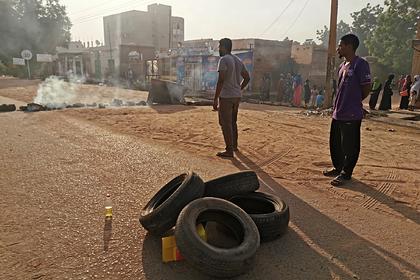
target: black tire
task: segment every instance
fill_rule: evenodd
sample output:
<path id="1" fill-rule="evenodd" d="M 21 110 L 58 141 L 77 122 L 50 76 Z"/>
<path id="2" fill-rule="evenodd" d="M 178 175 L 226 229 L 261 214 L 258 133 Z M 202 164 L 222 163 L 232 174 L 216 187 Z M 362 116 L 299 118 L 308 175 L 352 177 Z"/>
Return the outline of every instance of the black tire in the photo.
<path id="1" fill-rule="evenodd" d="M 236 276 L 244 273 L 251 269 L 258 248 L 260 244 L 260 239 L 257 227 L 249 216 L 240 208 L 226 200 L 215 198 L 202 198 L 194 201 L 187 205 L 179 215 L 175 229 L 175 235 L 177 246 L 182 256 L 196 269 L 206 274 L 219 278 L 224 278 Z M 212 245 L 201 239 L 196 230 L 196 224 L 215 222 L 229 229 L 237 239 L 239 245 L 229 248 L 222 248 Z"/>
<path id="2" fill-rule="evenodd" d="M 151 233 L 157 235 L 162 235 L 173 227 L 176 223 L 179 214 L 184 207 L 190 202 L 203 196 L 204 190 L 204 182 L 198 175 L 192 172 L 189 172 L 178 176 L 161 188 L 151 199 L 142 210 L 139 219 L 141 225 Z"/>
<path id="3" fill-rule="evenodd" d="M 0 112 L 11 112 L 16 110 L 16 106 L 13 104 L 3 104 L 1 105 L 0 106 Z"/>
<path id="4" fill-rule="evenodd" d="M 262 242 L 272 241 L 282 236 L 287 230 L 290 218 L 289 207 L 284 201 L 275 196 L 259 192 L 250 193 L 236 196 L 231 198 L 230 201 L 241 208 L 252 218 L 258 228 Z"/>
<path id="5" fill-rule="evenodd" d="M 259 181 L 257 176 L 254 171 L 244 171 L 224 176 L 205 182 L 205 197 L 215 197 L 219 198 L 228 199 L 234 196 L 255 191 L 259 188 Z"/>

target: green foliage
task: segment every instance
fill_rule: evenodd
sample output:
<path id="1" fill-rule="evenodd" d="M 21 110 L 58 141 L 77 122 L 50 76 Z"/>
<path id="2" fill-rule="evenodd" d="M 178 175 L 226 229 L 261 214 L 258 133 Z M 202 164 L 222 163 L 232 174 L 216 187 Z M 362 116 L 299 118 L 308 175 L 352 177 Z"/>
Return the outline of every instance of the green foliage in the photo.
<path id="1" fill-rule="evenodd" d="M 351 29 L 350 25 L 341 20 L 338 24 L 337 27 L 337 36 L 336 43 L 338 43 L 339 39 L 343 36 L 349 33 L 351 33 Z M 323 30 L 318 30 L 316 31 L 317 39 L 320 41 L 323 46 L 328 47 L 329 39 L 329 30 L 327 26 L 326 27 L 325 25 Z"/>
<path id="2" fill-rule="evenodd" d="M 372 6 L 368 2 L 367 6 L 359 11 L 352 13 L 351 16 L 353 19 L 353 23 L 351 29 L 352 33 L 358 36 L 360 41 L 360 45 L 358 49 L 358 54 L 361 56 L 369 56 L 369 51 L 366 45 L 366 40 L 371 37 L 373 32 L 377 25 L 379 15 L 385 10 L 380 5 Z"/>
<path id="3" fill-rule="evenodd" d="M 389 67 L 398 73 L 409 73 L 411 66 L 411 60 L 413 52 L 410 42 L 414 39 L 418 14 L 420 7 L 420 1 L 416 0 L 392 0 L 390 1 L 385 1 L 386 10 L 378 16 L 377 25 L 371 36 L 366 39 L 366 43 L 370 54 L 377 57 L 379 62 Z"/>
<path id="4" fill-rule="evenodd" d="M 71 24 L 64 6 L 59 4 L 59 0 L 0 0 L 0 59 L 9 69 L 10 75 L 15 72 L 14 67 L 10 65 L 13 57 L 20 57 L 20 52 L 24 49 L 30 49 L 34 55 L 37 53 L 47 53 L 54 54 L 56 46 L 65 46 L 70 40 L 70 32 Z"/>

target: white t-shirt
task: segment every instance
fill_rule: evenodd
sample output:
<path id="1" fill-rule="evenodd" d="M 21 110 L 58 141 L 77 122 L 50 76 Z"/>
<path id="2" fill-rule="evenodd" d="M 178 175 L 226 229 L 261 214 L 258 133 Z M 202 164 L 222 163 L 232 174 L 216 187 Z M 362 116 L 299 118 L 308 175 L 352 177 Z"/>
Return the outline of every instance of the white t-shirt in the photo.
<path id="1" fill-rule="evenodd" d="M 218 72 L 225 72 L 225 77 L 221 93 L 219 98 L 224 98 L 241 97 L 241 86 L 242 78 L 241 74 L 245 67 L 242 61 L 235 55 L 228 54 L 220 58 L 218 65 Z"/>

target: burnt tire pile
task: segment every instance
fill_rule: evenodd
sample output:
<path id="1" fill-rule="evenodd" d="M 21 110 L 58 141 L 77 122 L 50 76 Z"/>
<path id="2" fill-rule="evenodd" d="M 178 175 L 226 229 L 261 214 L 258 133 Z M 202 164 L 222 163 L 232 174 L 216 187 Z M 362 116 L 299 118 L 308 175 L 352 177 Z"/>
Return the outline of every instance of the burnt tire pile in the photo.
<path id="1" fill-rule="evenodd" d="M 259 187 L 259 180 L 254 171 L 244 171 L 225 176 L 206 182 L 193 172 L 182 174 L 170 181 L 157 192 L 141 211 L 139 220 L 142 226 L 152 234 L 162 236 L 174 227 L 177 246 L 181 254 L 190 265 L 205 274 L 219 278 L 227 278 L 237 276 L 250 270 L 261 242 L 272 241 L 282 236 L 287 230 L 289 219 L 289 207 L 281 200 L 275 196 L 257 191 Z M 212 244 L 201 239 L 196 229 L 197 225 L 201 224 L 205 226 L 211 223 L 215 223 L 236 241 L 235 245 L 226 247 Z"/>

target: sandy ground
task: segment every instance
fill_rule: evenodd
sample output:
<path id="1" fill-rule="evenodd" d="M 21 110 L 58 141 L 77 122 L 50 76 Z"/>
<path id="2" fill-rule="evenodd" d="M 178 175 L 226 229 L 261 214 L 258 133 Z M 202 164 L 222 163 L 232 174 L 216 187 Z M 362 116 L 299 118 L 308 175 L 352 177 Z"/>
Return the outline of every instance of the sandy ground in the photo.
<path id="1" fill-rule="evenodd" d="M 255 267 L 241 279 L 420 279 L 420 219 L 419 130 L 366 120 L 363 124 L 361 157 L 352 183 L 342 188 L 332 188 L 320 174 L 329 164 L 328 138 L 329 118 L 301 116 L 298 110 L 281 107 L 243 104 L 239 116 L 240 138 L 240 152 L 234 160 L 224 160 L 213 157 L 224 145 L 217 121 L 217 115 L 207 107 L 166 106 L 100 109 L 71 109 L 51 112 L 29 113 L 16 112 L 0 114 L 1 140 L 0 206 L 4 213 L 0 217 L 0 279 L 207 279 L 182 262 L 164 265 L 160 261 L 160 240 L 146 234 L 137 221 L 140 210 L 159 187 L 174 176 L 188 169 L 195 169 L 205 180 L 237 170 L 254 169 L 258 173 L 264 190 L 278 195 L 290 205 L 291 223 L 288 233 L 282 239 L 260 246 Z M 2 87 L 0 82 L 0 96 L 30 102 L 36 91 L 36 85 L 21 86 L 20 81 Z M 114 199 L 115 214 L 111 229 L 103 221 L 103 201 L 108 191 Z M 101 90 L 92 86 L 85 86 L 95 90 Z"/>

